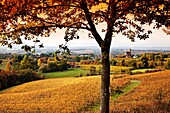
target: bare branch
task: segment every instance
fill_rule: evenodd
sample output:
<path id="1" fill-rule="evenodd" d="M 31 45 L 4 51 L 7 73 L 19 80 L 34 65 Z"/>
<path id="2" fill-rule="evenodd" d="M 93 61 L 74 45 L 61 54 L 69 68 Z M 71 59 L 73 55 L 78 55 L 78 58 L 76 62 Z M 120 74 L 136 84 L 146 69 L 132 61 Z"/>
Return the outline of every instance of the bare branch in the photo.
<path id="1" fill-rule="evenodd" d="M 91 17 L 88 7 L 87 9 L 87 4 L 84 0 L 84 2 L 81 2 L 80 5 L 82 9 L 83 9 L 86 16 L 86 18 L 91 29 L 91 32 L 99 45 L 100 46 L 101 46 L 103 41 L 101 37 L 98 33 L 94 24 L 91 18 Z"/>

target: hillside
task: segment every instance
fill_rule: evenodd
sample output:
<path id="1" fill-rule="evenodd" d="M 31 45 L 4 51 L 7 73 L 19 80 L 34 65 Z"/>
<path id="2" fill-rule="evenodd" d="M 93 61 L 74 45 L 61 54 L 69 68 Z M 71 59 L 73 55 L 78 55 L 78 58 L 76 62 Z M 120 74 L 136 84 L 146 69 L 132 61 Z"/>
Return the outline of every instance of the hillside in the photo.
<path id="1" fill-rule="evenodd" d="M 49 79 L 32 82 L 28 83 L 8 89 L 0 93 L 0 112 L 50 112 L 54 112 L 58 113 L 65 112 L 75 112 L 79 110 L 82 106 L 86 106 L 88 104 L 94 103 L 95 101 L 99 99 L 99 88 L 100 78 L 98 77 L 87 77 L 83 78 L 74 78 L 54 79 Z"/>
<path id="2" fill-rule="evenodd" d="M 165 71 L 153 73 L 143 74 L 133 76 L 129 77 L 134 80 L 135 79 L 140 80 L 141 82 L 141 84 L 137 87 L 132 90 L 126 94 L 115 100 L 111 105 L 111 111 L 115 113 L 123 113 L 121 112 L 128 113 L 166 113 L 170 113 L 170 71 L 168 70 L 169 71 Z"/>
<path id="3" fill-rule="evenodd" d="M 58 113 L 62 113 L 79 112 L 85 109 L 86 107 L 95 103 L 99 101 L 100 81 L 100 76 L 95 76 L 91 77 L 69 78 L 46 79 L 27 83 L 4 90 L 0 92 L 0 113 L 23 112 L 29 112 L 34 113 L 41 112 Z M 125 110 L 130 112 L 136 110 L 148 110 L 149 107 L 154 109 L 154 105 L 158 103 L 155 103 L 161 99 L 158 98 L 161 94 L 163 95 L 160 102 L 164 103 L 164 109 L 160 108 L 155 110 L 167 111 L 168 107 L 167 106 L 170 99 L 170 71 L 165 71 L 161 72 L 129 76 L 128 78 L 133 79 L 137 79 L 141 81 L 140 85 L 124 95 L 111 102 L 111 111 L 116 112 L 121 112 Z M 122 83 L 121 79 L 118 83 Z M 98 112 L 97 110 L 93 112 Z"/>

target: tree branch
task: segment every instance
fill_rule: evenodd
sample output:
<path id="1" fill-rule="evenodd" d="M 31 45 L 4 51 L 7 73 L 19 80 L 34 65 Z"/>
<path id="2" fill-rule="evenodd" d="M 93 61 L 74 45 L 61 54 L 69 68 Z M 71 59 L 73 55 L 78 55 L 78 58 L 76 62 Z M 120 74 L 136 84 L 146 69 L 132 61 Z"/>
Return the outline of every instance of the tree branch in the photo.
<path id="1" fill-rule="evenodd" d="M 45 20 L 36 16 L 35 18 L 40 20 L 40 21 L 44 22 L 48 24 L 56 25 L 56 28 L 58 26 L 62 27 L 75 28 L 80 29 L 84 29 L 90 31 L 90 29 L 87 24 L 86 24 L 82 22 L 77 22 L 70 25 L 63 25 L 52 22 L 45 21 Z M 86 27 L 81 26 L 77 27 L 78 26 L 75 26 L 79 24 L 81 24 L 85 26 Z"/>
<path id="2" fill-rule="evenodd" d="M 87 7 L 87 2 L 86 1 L 82 1 L 80 4 L 81 7 L 84 11 L 86 18 L 91 29 L 91 32 L 95 39 L 99 45 L 101 48 L 101 46 L 103 42 L 102 38 L 101 37 L 98 33 L 94 24 L 91 18 L 91 17 L 88 7 L 87 9 L 88 5 Z"/>

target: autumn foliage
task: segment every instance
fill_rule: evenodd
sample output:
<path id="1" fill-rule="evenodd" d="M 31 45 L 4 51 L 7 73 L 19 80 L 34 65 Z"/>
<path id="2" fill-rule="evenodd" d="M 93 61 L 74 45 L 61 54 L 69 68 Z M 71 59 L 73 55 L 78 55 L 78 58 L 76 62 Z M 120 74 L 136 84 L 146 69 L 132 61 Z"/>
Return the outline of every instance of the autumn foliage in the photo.
<path id="1" fill-rule="evenodd" d="M 0 70 L 0 90 L 10 87 L 17 85 L 19 85 L 23 83 L 32 81 L 42 79 L 41 77 L 31 70 L 27 70 L 13 71 L 8 71 Z"/>

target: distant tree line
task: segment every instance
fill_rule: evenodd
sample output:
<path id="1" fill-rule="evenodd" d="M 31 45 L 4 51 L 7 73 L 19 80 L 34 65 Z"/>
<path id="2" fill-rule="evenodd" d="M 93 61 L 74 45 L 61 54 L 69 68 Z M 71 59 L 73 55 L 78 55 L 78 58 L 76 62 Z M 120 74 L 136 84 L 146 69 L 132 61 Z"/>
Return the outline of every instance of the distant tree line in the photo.
<path id="1" fill-rule="evenodd" d="M 170 57 L 169 54 L 155 53 L 144 53 L 146 54 L 142 54 L 139 58 L 131 60 L 125 60 L 127 59 L 122 60 L 118 60 L 120 61 L 114 59 L 110 59 L 110 64 L 113 66 L 124 66 L 133 67 L 134 69 L 149 68 L 160 68 L 160 67 L 169 69 L 170 67 L 170 59 L 167 59 Z"/>

